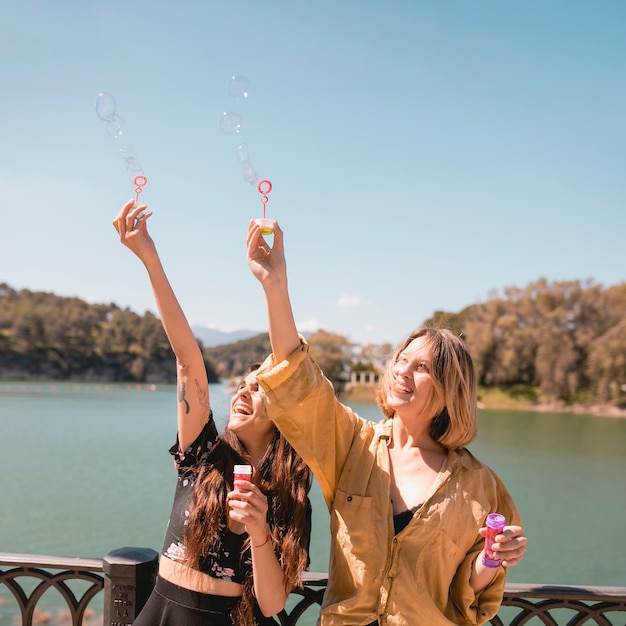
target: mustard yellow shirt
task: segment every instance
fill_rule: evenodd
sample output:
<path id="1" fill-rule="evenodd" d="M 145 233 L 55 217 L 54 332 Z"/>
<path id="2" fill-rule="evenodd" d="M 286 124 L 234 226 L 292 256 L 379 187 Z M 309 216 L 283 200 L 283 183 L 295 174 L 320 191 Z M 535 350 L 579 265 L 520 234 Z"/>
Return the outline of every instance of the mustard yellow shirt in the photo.
<path id="1" fill-rule="evenodd" d="M 485 623 L 497 613 L 502 599 L 506 573 L 501 567 L 491 584 L 476 595 L 469 584 L 471 565 L 485 544 L 478 532 L 489 513 L 497 512 L 506 516 L 508 524 L 520 524 L 520 519 L 512 499 L 496 474 L 472 456 L 468 450 L 450 450 L 425 502 L 402 532 L 395 536 L 391 501 L 388 445 L 392 436 L 391 419 L 377 423 L 364 420 L 337 400 L 332 386 L 308 354 L 308 345 L 302 340 L 302 345 L 283 362 L 276 363 L 272 354 L 257 372 L 257 379 L 264 392 L 263 403 L 268 415 L 309 465 L 317 479 L 330 512 L 331 538 L 328 586 L 324 596 L 319 621 L 320 626 L 363 626 L 376 621 L 380 624 L 398 626 L 475 625 Z"/>

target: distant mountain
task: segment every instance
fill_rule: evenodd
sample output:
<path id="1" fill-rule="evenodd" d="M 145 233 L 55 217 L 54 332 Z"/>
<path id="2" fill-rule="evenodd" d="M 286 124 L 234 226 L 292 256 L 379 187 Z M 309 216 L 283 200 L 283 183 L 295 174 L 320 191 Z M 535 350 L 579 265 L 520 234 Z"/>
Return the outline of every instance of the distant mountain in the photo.
<path id="1" fill-rule="evenodd" d="M 241 340 L 251 338 L 263 333 L 263 331 L 239 330 L 227 332 L 201 326 L 193 326 L 192 329 L 195 337 L 201 341 L 204 347 L 213 347 L 221 345 L 231 344 Z"/>

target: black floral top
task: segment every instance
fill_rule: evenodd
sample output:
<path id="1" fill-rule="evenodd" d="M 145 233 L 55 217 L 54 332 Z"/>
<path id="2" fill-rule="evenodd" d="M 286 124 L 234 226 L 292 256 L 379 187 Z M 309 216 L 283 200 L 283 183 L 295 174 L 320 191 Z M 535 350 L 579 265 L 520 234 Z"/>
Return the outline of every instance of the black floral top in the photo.
<path id="1" fill-rule="evenodd" d="M 173 458 L 178 473 L 178 477 L 174 500 L 165 536 L 162 555 L 176 562 L 185 562 L 184 529 L 187 523 L 196 478 L 199 468 L 204 464 L 209 463 L 209 453 L 221 442 L 211 413 L 207 422 L 202 431 L 193 443 L 183 453 L 179 449 L 178 437 L 175 445 L 171 447 L 169 451 Z M 222 537 L 218 550 L 202 556 L 199 563 L 199 570 L 213 577 L 242 584 L 252 568 L 251 552 L 249 548 L 242 553 L 243 546 L 248 536 L 245 532 L 239 535 L 230 531 L 224 522 L 220 526 Z"/>

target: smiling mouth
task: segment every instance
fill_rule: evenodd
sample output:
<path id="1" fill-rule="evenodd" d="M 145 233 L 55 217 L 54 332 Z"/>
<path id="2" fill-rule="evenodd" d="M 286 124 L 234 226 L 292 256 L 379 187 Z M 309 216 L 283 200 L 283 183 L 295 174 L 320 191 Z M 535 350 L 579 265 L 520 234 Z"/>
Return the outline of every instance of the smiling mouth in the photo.
<path id="1" fill-rule="evenodd" d="M 400 384 L 397 380 L 395 381 L 394 382 L 394 388 L 400 393 L 412 393 L 412 389 L 401 383 Z"/>
<path id="2" fill-rule="evenodd" d="M 240 404 L 235 404 L 232 410 L 236 413 L 241 414 L 248 416 L 252 414 L 252 412 L 249 408 L 245 406 Z"/>

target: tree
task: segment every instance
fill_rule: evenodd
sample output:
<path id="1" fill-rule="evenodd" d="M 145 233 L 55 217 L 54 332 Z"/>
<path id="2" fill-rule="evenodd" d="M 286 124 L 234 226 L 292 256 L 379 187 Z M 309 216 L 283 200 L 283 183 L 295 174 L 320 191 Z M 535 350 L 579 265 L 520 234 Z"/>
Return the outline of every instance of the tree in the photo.
<path id="1" fill-rule="evenodd" d="M 323 330 L 320 330 L 309 337 L 308 341 L 310 346 L 311 354 L 327 377 L 332 381 L 336 389 L 339 389 L 341 385 L 347 378 L 347 370 L 349 369 L 351 361 L 351 346 L 346 337 L 340 335 L 329 333 Z"/>

